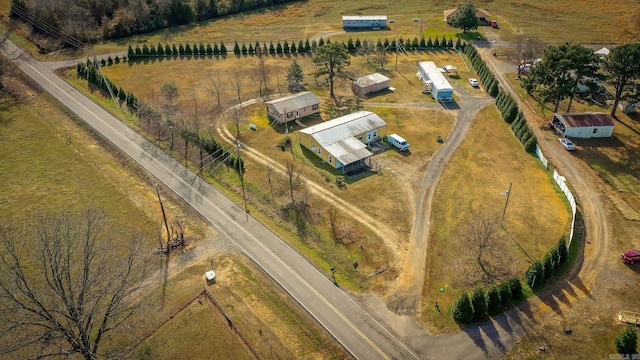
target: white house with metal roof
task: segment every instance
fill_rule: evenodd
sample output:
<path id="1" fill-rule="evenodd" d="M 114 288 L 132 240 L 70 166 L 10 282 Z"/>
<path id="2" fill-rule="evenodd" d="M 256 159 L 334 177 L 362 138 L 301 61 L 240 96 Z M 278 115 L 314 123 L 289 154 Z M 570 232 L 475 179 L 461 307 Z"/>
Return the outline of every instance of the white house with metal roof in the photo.
<path id="1" fill-rule="evenodd" d="M 347 30 L 350 29 L 356 29 L 360 30 L 364 29 L 379 30 L 387 28 L 387 16 L 385 15 L 383 16 L 342 16 L 343 29 Z"/>
<path id="2" fill-rule="evenodd" d="M 434 62 L 429 61 L 419 62 L 417 77 L 423 81 L 425 85 L 423 89 L 423 93 L 430 93 L 438 101 L 445 102 L 449 102 L 453 100 L 453 89 L 449 82 L 447 81 L 440 68 L 437 67 Z"/>
<path id="3" fill-rule="evenodd" d="M 302 92 L 288 96 L 265 102 L 267 109 L 268 117 L 281 123 L 285 123 L 289 121 L 294 121 L 300 118 L 314 114 L 320 111 L 319 105 L 320 101 L 316 95 L 310 92 Z"/>
<path id="4" fill-rule="evenodd" d="M 367 148 L 367 144 L 378 139 L 386 133 L 386 122 L 373 112 L 365 111 L 360 111 L 312 126 L 303 129 L 298 131 L 298 139 L 301 145 L 319 157 L 325 162 L 337 169 L 341 169 L 345 173 L 354 171 L 367 166 L 367 160 L 373 155 Z"/>

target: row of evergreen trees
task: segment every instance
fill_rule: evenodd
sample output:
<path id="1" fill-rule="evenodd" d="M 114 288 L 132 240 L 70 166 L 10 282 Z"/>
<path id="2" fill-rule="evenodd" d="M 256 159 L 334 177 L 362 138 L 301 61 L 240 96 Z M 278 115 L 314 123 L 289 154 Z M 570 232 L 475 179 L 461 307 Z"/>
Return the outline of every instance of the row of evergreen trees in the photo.
<path id="1" fill-rule="evenodd" d="M 138 44 L 134 49 L 130 44 L 128 50 L 128 56 L 132 58 L 176 56 L 214 56 L 225 55 L 229 52 L 223 41 L 219 45 L 215 42 L 212 47 L 210 43 L 168 45 L 163 45 L 159 43 L 155 46 L 144 44 L 140 48 Z M 367 40 L 361 41 L 358 37 L 355 41 L 351 38 L 343 45 L 351 52 L 355 52 L 359 49 L 368 47 L 369 45 L 387 48 L 390 51 L 395 51 L 398 47 L 410 50 L 417 50 L 460 49 L 461 45 L 459 38 L 454 45 L 453 39 L 443 36 L 441 40 L 436 37 L 434 41 L 430 36 L 426 41 L 424 37 L 419 40 L 415 37 L 413 40 L 393 39 L 378 40 L 374 43 Z M 322 38 L 317 41 L 301 40 L 297 43 L 287 41 L 267 44 L 258 42 L 248 45 L 235 42 L 233 48 L 233 54 L 238 55 L 252 55 L 257 53 L 268 54 L 300 54 L 310 52 L 332 41 L 328 40 L 325 42 Z"/>
<path id="2" fill-rule="evenodd" d="M 470 298 L 467 292 L 463 292 L 453 306 L 453 315 L 456 320 L 465 323 L 484 320 L 489 315 L 495 315 L 500 313 L 518 300 L 522 299 L 524 296 L 522 284 L 518 278 L 513 278 L 501 284 L 492 286 L 487 291 L 481 287 L 475 288 Z"/>
<path id="3" fill-rule="evenodd" d="M 97 65 L 87 59 L 86 63 L 78 63 L 76 68 L 78 77 L 84 79 L 98 87 L 106 93 L 111 94 L 121 100 L 126 102 L 127 105 L 133 109 L 136 109 L 138 104 L 138 98 L 135 97 L 132 92 L 127 92 L 121 87 L 119 87 L 100 72 Z"/>
<path id="4" fill-rule="evenodd" d="M 516 102 L 510 94 L 499 86 L 498 81 L 474 47 L 468 44 L 464 46 L 463 51 L 469 58 L 474 68 L 478 74 L 483 85 L 489 94 L 496 98 L 496 104 L 503 118 L 511 127 L 514 134 L 523 145 L 526 151 L 531 153 L 535 152 L 537 141 L 532 129 L 528 125 L 526 118 Z"/>
<path id="5" fill-rule="evenodd" d="M 547 280 L 551 277 L 556 270 L 567 260 L 568 254 L 567 242 L 564 236 L 558 243 L 558 244 L 545 254 L 543 259 L 535 261 L 528 269 L 525 274 L 528 285 L 532 288 L 538 288 Z"/>

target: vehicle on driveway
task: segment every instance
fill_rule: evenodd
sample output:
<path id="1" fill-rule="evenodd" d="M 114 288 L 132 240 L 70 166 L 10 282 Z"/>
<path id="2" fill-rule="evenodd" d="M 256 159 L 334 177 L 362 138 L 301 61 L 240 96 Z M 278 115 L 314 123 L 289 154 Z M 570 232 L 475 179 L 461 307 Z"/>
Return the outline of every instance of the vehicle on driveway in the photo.
<path id="1" fill-rule="evenodd" d="M 477 79 L 473 78 L 469 78 L 468 81 L 471 86 L 475 87 L 479 87 L 479 83 Z"/>
<path id="2" fill-rule="evenodd" d="M 566 138 L 560 138 L 558 139 L 560 143 L 566 150 L 571 151 L 575 150 L 575 146 L 573 142 L 570 140 Z"/>
<path id="3" fill-rule="evenodd" d="M 621 258 L 624 263 L 633 265 L 636 262 L 640 262 L 640 250 L 631 250 L 621 254 Z"/>

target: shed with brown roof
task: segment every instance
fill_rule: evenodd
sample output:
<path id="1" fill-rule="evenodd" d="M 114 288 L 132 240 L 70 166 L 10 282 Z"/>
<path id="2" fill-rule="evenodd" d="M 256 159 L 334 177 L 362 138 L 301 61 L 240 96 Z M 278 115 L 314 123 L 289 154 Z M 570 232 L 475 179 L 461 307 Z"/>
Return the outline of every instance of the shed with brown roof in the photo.
<path id="1" fill-rule="evenodd" d="M 609 114 L 603 113 L 569 113 L 563 114 L 555 113 L 553 116 L 552 124 L 564 137 L 580 138 L 611 137 L 613 132 L 614 124 L 613 119 Z"/>

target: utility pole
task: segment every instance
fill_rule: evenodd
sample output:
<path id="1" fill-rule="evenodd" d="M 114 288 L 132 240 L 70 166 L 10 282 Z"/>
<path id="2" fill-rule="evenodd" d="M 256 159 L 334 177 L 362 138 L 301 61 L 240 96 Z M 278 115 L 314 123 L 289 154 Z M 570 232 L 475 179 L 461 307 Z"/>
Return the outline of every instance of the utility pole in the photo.
<path id="1" fill-rule="evenodd" d="M 246 196 L 244 182 L 244 177 L 243 175 L 244 171 L 244 167 L 243 163 L 241 159 L 241 147 L 238 141 L 238 137 L 236 137 L 236 145 L 238 156 L 238 170 L 240 174 L 243 199 L 245 212 L 246 216 L 246 220 L 248 221 L 248 210 Z"/>
<path id="2" fill-rule="evenodd" d="M 507 207 L 509 199 L 511 192 L 512 184 L 511 182 L 509 188 L 506 192 L 506 196 L 507 196 L 505 203 L 505 207 L 504 208 L 502 217 L 501 222 L 501 226 L 503 226 L 503 223 L 506 212 Z"/>
<path id="3" fill-rule="evenodd" d="M 161 209 L 164 222 L 167 234 L 167 246 L 169 245 L 170 241 L 170 233 L 167 220 L 165 211 L 162 200 L 161 199 L 159 191 L 159 187 L 157 183 L 154 183 Z"/>
<path id="4" fill-rule="evenodd" d="M 423 21 L 423 18 L 421 18 L 420 30 L 419 37 L 420 38 L 422 38 Z"/>

